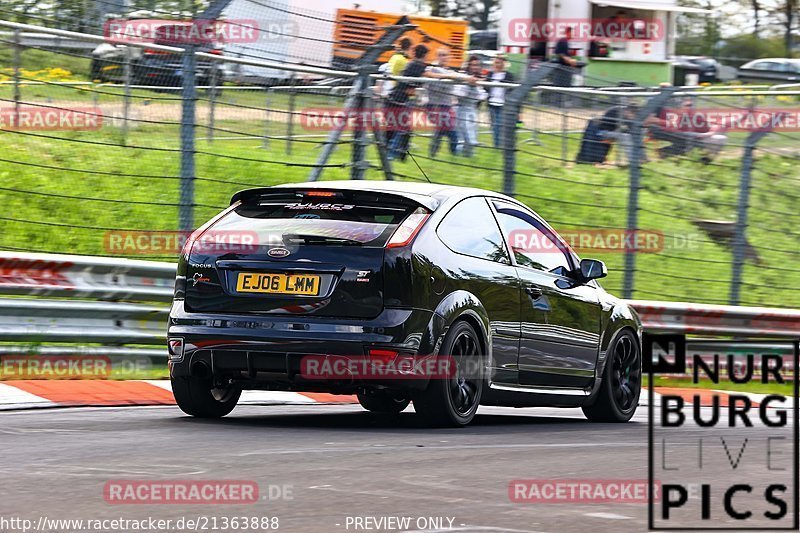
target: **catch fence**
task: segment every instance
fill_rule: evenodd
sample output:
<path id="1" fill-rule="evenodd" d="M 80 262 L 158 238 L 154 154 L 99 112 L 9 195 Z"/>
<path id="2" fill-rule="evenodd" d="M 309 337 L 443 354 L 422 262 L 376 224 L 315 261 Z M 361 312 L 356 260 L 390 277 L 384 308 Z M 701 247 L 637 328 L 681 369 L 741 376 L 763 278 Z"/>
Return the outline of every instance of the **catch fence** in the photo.
<path id="1" fill-rule="evenodd" d="M 414 28 L 406 23 L 384 28 L 377 48 L 364 48 L 361 63 L 334 70 L 332 45 L 321 56 L 311 44 L 323 31 L 299 34 L 293 50 L 306 49 L 305 57 L 273 56 L 254 46 L 220 51 L 137 42 L 113 45 L 115 54 L 99 61 L 96 49 L 109 44 L 101 32 L 85 34 L 0 20 L 0 119 L 0 194 L 7 209 L 0 216 L 0 248 L 10 251 L 64 253 L 165 260 L 178 253 L 179 239 L 160 247 L 140 236 L 188 232 L 226 206 L 232 193 L 243 188 L 317 179 L 389 179 L 465 185 L 508 192 L 540 213 L 583 255 L 605 260 L 611 272 L 603 286 L 628 298 L 782 307 L 800 306 L 800 273 L 792 265 L 798 254 L 798 132 L 788 121 L 800 110 L 800 91 L 795 87 L 615 87 L 617 80 L 583 80 L 584 86 L 560 87 L 562 68 L 550 63 L 525 64 L 516 83 L 393 77 L 377 72 L 374 58 Z M 727 127 L 703 131 L 660 132 L 651 122 L 669 111 L 678 117 L 759 115 L 784 116 L 788 119 L 774 128 Z M 417 90 L 403 107 L 416 122 L 407 145 L 391 142 L 399 131 L 385 124 L 392 89 L 405 82 Z M 451 103 L 442 115 L 471 125 L 476 144 L 459 135 L 450 150 L 450 136 L 430 114 L 432 102 L 442 102 L 442 93 Z M 29 33 L 96 45 L 58 48 L 23 38 Z M 433 42 L 428 61 L 444 46 Z M 242 73 L 264 73 L 260 80 Z M 316 20 L 327 28 L 334 21 Z"/>

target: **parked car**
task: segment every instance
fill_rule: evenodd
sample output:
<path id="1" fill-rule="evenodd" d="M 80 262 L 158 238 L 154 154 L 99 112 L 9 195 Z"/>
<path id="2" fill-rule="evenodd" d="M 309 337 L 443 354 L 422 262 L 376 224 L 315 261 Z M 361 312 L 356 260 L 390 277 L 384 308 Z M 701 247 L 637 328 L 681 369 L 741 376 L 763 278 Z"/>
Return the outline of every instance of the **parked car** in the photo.
<path id="1" fill-rule="evenodd" d="M 469 41 L 469 47 L 470 51 L 475 50 L 496 50 L 498 47 L 499 32 L 495 30 L 473 30 L 468 33 Z"/>
<path id="2" fill-rule="evenodd" d="M 110 40 L 93 49 L 90 70 L 91 79 L 103 82 L 123 83 L 125 79 L 125 63 L 129 53 L 131 65 L 130 69 L 131 83 L 135 85 L 178 87 L 183 84 L 183 69 L 182 54 L 167 52 L 155 49 L 126 46 L 123 41 Z M 153 38 L 137 39 L 141 41 L 166 46 L 182 46 L 167 36 L 180 33 L 179 28 L 191 25 L 192 21 L 164 21 L 163 25 L 156 27 Z M 195 84 L 199 86 L 209 85 L 211 80 L 213 65 L 211 60 L 196 59 Z M 197 45 L 197 51 L 219 55 L 223 52 L 220 47 L 212 43 Z M 222 66 L 218 65 L 220 72 L 219 76 L 220 84 L 223 77 Z"/>
<path id="3" fill-rule="evenodd" d="M 714 83 L 720 81 L 720 65 L 715 59 L 701 56 L 676 56 L 673 60 L 673 67 L 678 67 L 687 70 L 697 71 L 698 79 L 698 83 Z"/>
<path id="4" fill-rule="evenodd" d="M 513 198 L 485 190 L 425 183 L 332 181 L 243 190 L 233 196 L 229 207 L 194 233 L 181 253 L 168 329 L 170 377 L 175 398 L 182 411 L 197 417 L 218 418 L 234 409 L 242 390 L 257 389 L 355 394 L 364 409 L 389 415 L 403 411 L 412 400 L 416 413 L 434 425 L 464 426 L 473 419 L 479 405 L 581 407 L 590 421 L 627 422 L 637 408 L 641 383 L 641 321 L 627 303 L 608 294 L 596 280 L 607 275 L 602 261 L 579 258 L 540 216 Z M 207 244 L 237 233 L 251 235 L 250 246 L 216 248 Z M 313 374 L 308 361 L 330 365 L 331 373 Z"/>
<path id="5" fill-rule="evenodd" d="M 752 82 L 773 84 L 792 83 L 796 83 L 800 82 L 800 59 L 772 58 L 751 61 L 741 66 L 738 70 L 737 75 L 737 79 L 745 82 Z"/>

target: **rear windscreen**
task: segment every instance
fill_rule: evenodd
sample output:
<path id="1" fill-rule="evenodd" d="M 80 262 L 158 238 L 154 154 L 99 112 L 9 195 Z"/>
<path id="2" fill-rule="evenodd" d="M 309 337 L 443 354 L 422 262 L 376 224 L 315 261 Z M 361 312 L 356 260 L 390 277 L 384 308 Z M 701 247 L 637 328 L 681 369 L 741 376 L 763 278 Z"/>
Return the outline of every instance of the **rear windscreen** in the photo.
<path id="1" fill-rule="evenodd" d="M 326 243 L 324 239 L 330 239 L 330 243 L 335 244 L 334 240 L 339 239 L 366 246 L 383 247 L 396 228 L 415 207 L 397 204 L 377 205 L 337 200 L 335 201 L 262 201 L 249 202 L 236 208 L 214 225 L 214 230 L 246 230 L 257 234 L 258 243 L 289 244 L 290 239 L 319 237 L 323 241 L 316 241 L 310 238 L 309 243 Z"/>

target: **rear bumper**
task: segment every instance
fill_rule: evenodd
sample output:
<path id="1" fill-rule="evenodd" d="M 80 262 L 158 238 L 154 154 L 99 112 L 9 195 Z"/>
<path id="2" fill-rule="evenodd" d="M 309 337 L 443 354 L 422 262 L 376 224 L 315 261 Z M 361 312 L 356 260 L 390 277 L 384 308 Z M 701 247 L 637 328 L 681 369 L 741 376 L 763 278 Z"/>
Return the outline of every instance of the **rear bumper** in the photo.
<path id="1" fill-rule="evenodd" d="M 443 318 L 428 310 L 386 308 L 379 316 L 369 320 L 348 320 L 332 318 L 276 315 L 234 315 L 190 313 L 185 311 L 183 301 L 174 301 L 170 314 L 168 336 L 171 341 L 181 339 L 182 351 L 170 356 L 170 374 L 172 378 L 184 377 L 198 371 L 200 364 L 220 382 L 234 381 L 244 389 L 315 391 L 349 393 L 365 388 L 420 389 L 427 387 L 428 379 L 421 375 L 404 376 L 401 380 L 375 376 L 318 376 L 308 380 L 303 358 L 340 360 L 344 358 L 363 359 L 370 349 L 393 350 L 413 360 L 434 354 L 437 339 L 444 327 Z"/>

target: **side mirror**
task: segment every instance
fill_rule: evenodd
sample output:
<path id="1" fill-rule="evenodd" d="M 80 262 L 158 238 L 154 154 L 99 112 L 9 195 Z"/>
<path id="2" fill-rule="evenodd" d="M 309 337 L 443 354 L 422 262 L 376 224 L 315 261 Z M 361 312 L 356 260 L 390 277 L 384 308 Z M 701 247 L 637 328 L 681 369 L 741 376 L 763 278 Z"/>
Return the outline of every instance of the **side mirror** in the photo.
<path id="1" fill-rule="evenodd" d="M 601 278 L 606 277 L 608 272 L 605 264 L 601 261 L 593 259 L 582 259 L 580 263 L 580 274 L 584 281 L 588 281 Z"/>

